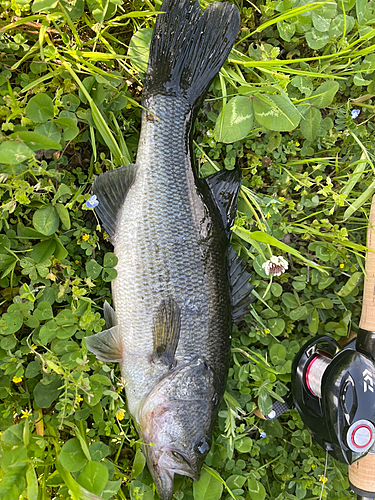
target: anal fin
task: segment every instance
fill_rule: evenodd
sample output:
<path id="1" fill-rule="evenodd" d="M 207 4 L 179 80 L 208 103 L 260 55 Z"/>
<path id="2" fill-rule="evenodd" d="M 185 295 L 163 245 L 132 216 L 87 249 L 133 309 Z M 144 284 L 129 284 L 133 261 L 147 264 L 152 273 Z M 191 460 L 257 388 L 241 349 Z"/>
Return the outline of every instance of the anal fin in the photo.
<path id="1" fill-rule="evenodd" d="M 232 245 L 229 245 L 228 252 L 228 271 L 229 279 L 232 310 L 232 318 L 234 322 L 239 322 L 248 311 L 249 304 L 256 299 L 251 295 L 251 292 L 255 287 L 249 283 L 251 275 L 246 269 L 246 266 L 243 259 L 239 258 L 237 252 L 233 249 Z"/>
<path id="2" fill-rule="evenodd" d="M 159 360 L 170 367 L 173 365 L 175 354 L 179 339 L 181 323 L 181 314 L 180 309 L 176 301 L 170 297 L 160 303 L 158 310 L 153 323 L 153 346 L 154 344 L 153 358 L 154 362 L 159 361 Z"/>
<path id="3" fill-rule="evenodd" d="M 129 189 L 135 180 L 137 169 L 136 163 L 120 167 L 99 175 L 95 180 L 92 187 L 92 192 L 97 196 L 98 204 L 95 210 L 103 226 L 112 241 L 116 230 L 116 225 L 119 212 L 122 207 Z"/>
<path id="4" fill-rule="evenodd" d="M 119 324 L 109 328 L 109 329 L 85 338 L 86 343 L 88 350 L 94 354 L 98 360 L 106 362 L 112 362 L 114 363 L 122 361 L 122 344 Z"/>

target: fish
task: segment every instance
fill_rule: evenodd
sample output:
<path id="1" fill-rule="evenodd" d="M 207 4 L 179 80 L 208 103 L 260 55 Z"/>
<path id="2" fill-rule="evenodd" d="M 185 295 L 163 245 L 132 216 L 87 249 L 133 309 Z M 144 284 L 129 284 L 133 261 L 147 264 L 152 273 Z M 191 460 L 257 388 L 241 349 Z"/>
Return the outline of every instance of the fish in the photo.
<path id="1" fill-rule="evenodd" d="M 198 480 L 204 460 L 211 447 L 213 429 L 225 388 L 229 364 L 232 324 L 248 312 L 252 287 L 246 267 L 230 243 L 231 228 L 234 222 L 241 180 L 241 169 L 222 170 L 204 179 L 200 178 L 191 156 L 191 133 L 196 114 L 211 83 L 225 61 L 236 39 L 240 20 L 237 7 L 229 2 L 213 3 L 202 12 L 197 0 L 164 0 L 157 18 L 151 41 L 149 58 L 142 96 L 143 115 L 136 162 L 101 174 L 94 180 L 92 191 L 98 202 L 95 210 L 113 246 L 117 259 L 117 277 L 111 282 L 114 309 L 106 302 L 103 307 L 107 330 L 85 338 L 88 349 L 101 361 L 119 363 L 125 384 L 127 407 L 139 432 L 146 461 L 161 500 L 172 500 L 175 473 Z"/>

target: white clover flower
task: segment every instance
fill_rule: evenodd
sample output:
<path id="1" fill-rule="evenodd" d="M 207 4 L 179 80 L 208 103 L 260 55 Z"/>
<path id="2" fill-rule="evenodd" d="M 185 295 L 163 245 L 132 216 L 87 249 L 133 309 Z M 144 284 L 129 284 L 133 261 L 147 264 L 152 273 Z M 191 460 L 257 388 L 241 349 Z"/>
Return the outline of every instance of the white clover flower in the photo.
<path id="1" fill-rule="evenodd" d="M 281 274 L 285 272 L 288 268 L 288 262 L 281 256 L 273 256 L 268 260 L 262 264 L 262 267 L 267 275 L 271 274 L 277 276 L 281 276 Z"/>

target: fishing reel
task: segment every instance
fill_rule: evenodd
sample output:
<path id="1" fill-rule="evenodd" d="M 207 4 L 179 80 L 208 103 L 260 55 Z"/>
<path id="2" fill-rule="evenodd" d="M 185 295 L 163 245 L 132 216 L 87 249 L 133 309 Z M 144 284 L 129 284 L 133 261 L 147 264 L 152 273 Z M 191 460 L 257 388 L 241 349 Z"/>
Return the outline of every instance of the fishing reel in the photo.
<path id="1" fill-rule="evenodd" d="M 342 348 L 335 340 L 328 336 L 318 336 L 306 343 L 294 359 L 292 371 L 292 390 L 294 402 L 306 427 L 316 441 L 336 459 L 350 465 L 367 454 L 375 451 L 375 364 L 371 354 L 374 350 L 375 340 L 375 332 L 360 331 L 357 338 Z"/>
<path id="2" fill-rule="evenodd" d="M 272 411 L 267 415 L 257 415 L 268 420 L 274 420 L 292 406 L 291 398 L 306 427 L 316 442 L 332 456 L 339 461 L 348 464 L 349 484 L 357 494 L 357 500 L 375 499 L 375 273 L 375 195 L 371 206 L 367 236 L 367 247 L 362 310 L 359 325 L 359 331 L 355 339 L 342 347 L 331 337 L 323 335 L 317 336 L 307 342 L 296 355 L 292 365 L 291 394 L 286 398 L 284 403 L 275 402 Z"/>
<path id="3" fill-rule="evenodd" d="M 305 425 L 315 440 L 337 460 L 349 464 L 348 471 L 350 486 L 357 494 L 357 500 L 366 500 L 375 498 L 375 324 L 375 195 L 371 206 L 367 236 L 367 247 L 362 310 L 357 337 L 342 348 L 334 339 L 328 336 L 317 336 L 306 343 L 294 359 L 292 370 L 292 392 L 295 405 L 298 410 Z"/>

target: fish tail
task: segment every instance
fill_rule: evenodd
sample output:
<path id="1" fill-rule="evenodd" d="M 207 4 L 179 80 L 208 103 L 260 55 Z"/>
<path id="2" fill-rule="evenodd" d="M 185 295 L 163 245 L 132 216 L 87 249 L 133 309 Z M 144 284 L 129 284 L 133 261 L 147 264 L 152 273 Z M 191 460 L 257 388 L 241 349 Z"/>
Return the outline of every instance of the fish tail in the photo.
<path id="1" fill-rule="evenodd" d="M 236 6 L 227 2 L 217 2 L 212 4 L 201 14 L 199 2 L 192 0 L 164 0 L 157 18 L 151 42 L 149 59 L 143 94 L 147 104 L 147 98 L 158 94 L 185 97 L 193 107 L 198 106 L 213 79 L 226 59 L 234 43 L 239 29 L 240 17 Z"/>

